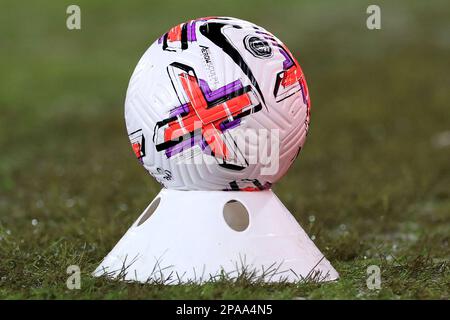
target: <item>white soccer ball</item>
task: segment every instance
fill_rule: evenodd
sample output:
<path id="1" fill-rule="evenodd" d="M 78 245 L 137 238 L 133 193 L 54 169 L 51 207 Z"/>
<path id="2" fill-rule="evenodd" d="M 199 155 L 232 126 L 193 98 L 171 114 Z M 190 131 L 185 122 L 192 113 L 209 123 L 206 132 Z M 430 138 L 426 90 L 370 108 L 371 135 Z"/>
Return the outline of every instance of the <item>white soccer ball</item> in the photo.
<path id="1" fill-rule="evenodd" d="M 263 190 L 269 188 L 285 174 L 296 158 L 306 139 L 310 117 L 310 101 L 305 77 L 298 63 L 284 44 L 265 29 L 246 21 L 225 17 L 208 17 L 189 21 L 172 28 L 151 45 L 140 60 L 130 80 L 125 103 L 125 114 L 127 129 L 134 153 L 151 175 L 165 187 L 182 190 Z"/>

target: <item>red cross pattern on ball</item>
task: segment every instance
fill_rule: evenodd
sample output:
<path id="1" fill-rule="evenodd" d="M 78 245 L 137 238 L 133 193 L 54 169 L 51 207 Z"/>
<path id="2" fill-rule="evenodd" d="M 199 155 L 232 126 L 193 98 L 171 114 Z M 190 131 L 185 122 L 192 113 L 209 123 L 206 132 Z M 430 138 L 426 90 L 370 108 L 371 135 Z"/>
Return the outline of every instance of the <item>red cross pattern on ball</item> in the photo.
<path id="1" fill-rule="evenodd" d="M 206 81 L 197 78 L 189 67 L 183 66 L 186 70 L 180 73 L 176 72 L 176 81 L 172 81 L 175 87 L 184 92 L 176 92 L 178 96 L 188 100 L 187 102 L 171 110 L 169 118 L 163 120 L 157 123 L 156 130 L 164 126 L 164 142 L 156 145 L 158 151 L 165 150 L 168 158 L 195 145 L 200 145 L 203 151 L 208 146 L 212 155 L 226 161 L 231 154 L 223 137 L 225 131 L 240 125 L 241 118 L 260 109 L 254 107 L 249 94 L 251 90 L 250 86 L 243 87 L 241 81 L 237 80 L 213 91 L 209 87 Z M 179 66 L 174 70 L 180 70 Z"/>

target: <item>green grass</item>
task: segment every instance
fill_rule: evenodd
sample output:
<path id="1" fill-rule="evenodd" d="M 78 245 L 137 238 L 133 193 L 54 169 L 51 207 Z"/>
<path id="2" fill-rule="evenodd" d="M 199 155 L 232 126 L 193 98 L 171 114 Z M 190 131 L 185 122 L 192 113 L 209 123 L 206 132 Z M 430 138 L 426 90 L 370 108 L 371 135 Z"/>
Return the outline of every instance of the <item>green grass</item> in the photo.
<path id="1" fill-rule="evenodd" d="M 68 31 L 65 26 L 67 2 L 41 1 L 37 3 L 10 2 L 3 4 L 1 13 L 0 94 L 0 298 L 15 299 L 21 298 L 180 299 L 251 298 L 448 299 L 450 295 L 449 249 L 450 219 L 450 147 L 436 144 L 436 136 L 449 130 L 450 74 L 448 66 L 450 51 L 448 5 L 445 1 L 419 2 L 382 2 L 382 30 L 370 31 L 365 28 L 366 8 L 370 1 L 314 2 L 286 1 L 284 6 L 264 2 L 162 2 L 158 4 L 130 1 L 121 4 L 77 0 L 82 10 L 82 31 Z M 290 173 L 273 189 L 341 274 L 340 281 L 325 284 L 307 283 L 267 285 L 252 285 L 245 277 L 236 282 L 221 281 L 204 285 L 171 286 L 132 284 L 93 278 L 89 275 L 161 188 L 136 162 L 126 136 L 123 115 L 123 103 L 129 78 L 140 56 L 153 40 L 173 25 L 190 18 L 209 15 L 228 15 L 250 20 L 271 30 L 289 46 L 300 62 L 307 76 L 313 104 L 311 129 L 307 144 Z M 66 268 L 73 264 L 80 265 L 83 274 L 81 290 L 68 290 Z M 379 265 L 382 273 L 381 290 L 368 290 L 366 268 L 371 264 Z"/>

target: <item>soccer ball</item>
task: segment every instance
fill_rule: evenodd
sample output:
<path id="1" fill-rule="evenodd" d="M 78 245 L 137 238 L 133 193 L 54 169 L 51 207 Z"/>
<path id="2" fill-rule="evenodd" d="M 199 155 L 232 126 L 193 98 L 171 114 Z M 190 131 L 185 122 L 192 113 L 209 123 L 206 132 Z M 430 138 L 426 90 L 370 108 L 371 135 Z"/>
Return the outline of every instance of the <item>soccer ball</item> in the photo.
<path id="1" fill-rule="evenodd" d="M 310 121 L 310 101 L 306 81 L 299 64 L 285 45 L 272 34 L 263 28 L 243 20 L 226 17 L 208 17 L 189 21 L 174 27 L 154 42 L 143 55 L 136 67 L 130 81 L 125 102 L 125 116 L 127 129 L 134 153 L 141 163 L 152 176 L 165 187 L 180 190 L 261 190 L 268 189 L 285 174 L 299 153 L 305 141 Z"/>

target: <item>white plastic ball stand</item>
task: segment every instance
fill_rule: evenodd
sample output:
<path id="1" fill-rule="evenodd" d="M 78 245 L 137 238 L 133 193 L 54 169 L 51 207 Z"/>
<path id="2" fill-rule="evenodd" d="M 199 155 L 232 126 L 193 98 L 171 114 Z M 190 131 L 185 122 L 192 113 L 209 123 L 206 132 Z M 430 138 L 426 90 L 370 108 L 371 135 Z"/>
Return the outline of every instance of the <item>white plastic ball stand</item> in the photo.
<path id="1" fill-rule="evenodd" d="M 162 189 L 161 191 L 102 262 L 94 272 L 95 276 L 105 275 L 131 281 L 164 283 L 165 284 L 202 283 L 224 277 L 231 280 L 246 277 L 251 280 L 267 282 L 330 281 L 339 278 L 338 273 L 318 249 L 295 219 L 271 190 L 253 192 L 237 191 L 181 191 Z"/>

